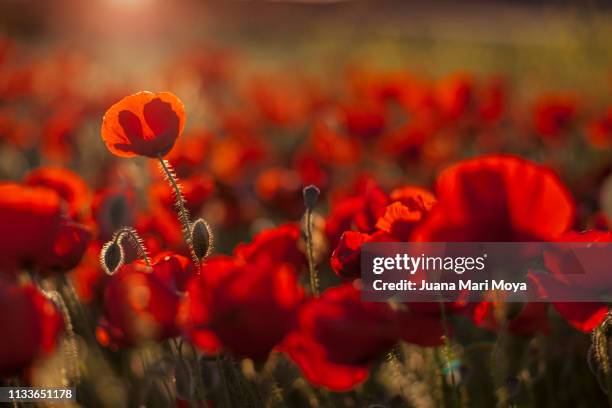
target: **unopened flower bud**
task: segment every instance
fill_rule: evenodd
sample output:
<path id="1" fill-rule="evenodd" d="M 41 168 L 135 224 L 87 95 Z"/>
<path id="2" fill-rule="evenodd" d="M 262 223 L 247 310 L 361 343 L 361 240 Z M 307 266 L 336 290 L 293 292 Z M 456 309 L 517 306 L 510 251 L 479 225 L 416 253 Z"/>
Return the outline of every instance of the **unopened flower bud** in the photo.
<path id="1" fill-rule="evenodd" d="M 124 263 L 124 258 L 125 258 L 123 249 L 119 242 L 113 240 L 106 243 L 102 248 L 100 256 L 100 262 L 102 267 L 107 274 L 110 275 L 114 274 L 117 269 Z"/>
<path id="2" fill-rule="evenodd" d="M 319 188 L 314 185 L 311 185 L 304 187 L 303 192 L 304 204 L 307 210 L 313 210 L 320 194 Z"/>
<path id="3" fill-rule="evenodd" d="M 200 218 L 194 222 L 191 227 L 191 241 L 193 248 L 195 254 L 198 259 L 202 259 L 208 256 L 212 250 L 213 236 L 212 231 L 208 223 L 204 219 Z"/>

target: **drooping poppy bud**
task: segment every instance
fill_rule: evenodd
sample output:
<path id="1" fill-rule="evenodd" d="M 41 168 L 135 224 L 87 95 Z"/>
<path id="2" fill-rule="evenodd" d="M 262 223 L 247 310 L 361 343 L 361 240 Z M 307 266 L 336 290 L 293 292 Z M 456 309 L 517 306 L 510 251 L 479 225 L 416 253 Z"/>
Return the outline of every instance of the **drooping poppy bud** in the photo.
<path id="1" fill-rule="evenodd" d="M 125 257 L 123 248 L 119 242 L 114 240 L 106 243 L 102 248 L 100 255 L 100 263 L 105 272 L 109 275 L 113 275 L 118 268 L 123 265 Z"/>

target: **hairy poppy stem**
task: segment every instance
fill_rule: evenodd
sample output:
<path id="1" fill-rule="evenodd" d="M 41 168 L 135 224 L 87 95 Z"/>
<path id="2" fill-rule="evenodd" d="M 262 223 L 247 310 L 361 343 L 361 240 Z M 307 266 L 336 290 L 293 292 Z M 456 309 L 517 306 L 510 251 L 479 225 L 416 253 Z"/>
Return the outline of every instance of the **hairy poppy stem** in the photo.
<path id="1" fill-rule="evenodd" d="M 444 344 L 443 347 L 444 353 L 443 351 L 444 362 L 443 360 L 444 369 L 447 370 L 450 380 L 453 396 L 453 405 L 457 407 L 461 406 L 461 400 L 459 392 L 458 383 L 457 385 L 453 366 L 454 360 L 452 348 L 449 337 L 447 316 L 444 302 L 440 301 L 439 303 L 441 320 L 443 333 L 443 340 Z"/>
<path id="2" fill-rule="evenodd" d="M 306 208 L 305 219 L 306 226 L 305 230 L 307 250 L 308 266 L 309 270 L 310 284 L 311 291 L 314 296 L 319 296 L 319 289 L 318 274 L 316 268 L 314 257 L 313 242 L 313 224 L 312 209 Z"/>
<path id="3" fill-rule="evenodd" d="M 190 250 L 194 264 L 198 268 L 200 264 L 200 259 L 198 258 L 194 249 L 191 237 L 191 225 L 189 213 L 185 206 L 185 202 L 178 179 L 169 162 L 161 157 L 161 155 L 158 157 L 161 169 L 173 190 L 175 197 L 175 205 L 178 212 L 178 218 L 180 223 L 181 223 L 183 235 L 185 241 Z"/>
<path id="4" fill-rule="evenodd" d="M 597 365 L 594 370 L 595 375 L 600 375 L 604 378 L 598 378 L 603 390 L 607 395 L 608 405 L 612 408 L 612 357 L 611 355 L 612 309 L 611 309 L 601 324 L 593 330 L 592 337 L 592 344 L 590 352 L 593 356 Z"/>
<path id="5" fill-rule="evenodd" d="M 126 237 L 129 239 L 130 243 L 136 250 L 138 254 L 144 261 L 146 265 L 150 267 L 151 265 L 148 254 L 148 252 L 142 240 L 137 231 L 130 227 L 123 227 L 114 234 L 113 243 L 121 245 L 123 238 Z"/>
<path id="6" fill-rule="evenodd" d="M 74 331 L 72 320 L 67 306 L 59 292 L 52 290 L 44 290 L 43 292 L 49 300 L 51 300 L 60 310 L 64 321 L 65 333 L 66 337 L 62 345 L 64 356 L 69 367 L 70 378 L 64 378 L 62 379 L 66 384 L 70 379 L 76 383 L 80 383 L 80 373 L 78 361 L 78 353 L 76 337 Z"/>

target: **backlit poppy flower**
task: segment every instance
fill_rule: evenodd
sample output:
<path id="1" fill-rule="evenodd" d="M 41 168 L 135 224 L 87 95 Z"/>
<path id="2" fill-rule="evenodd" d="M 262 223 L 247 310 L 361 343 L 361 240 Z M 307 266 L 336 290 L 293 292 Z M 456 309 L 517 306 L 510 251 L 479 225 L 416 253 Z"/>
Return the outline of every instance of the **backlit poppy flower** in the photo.
<path id="1" fill-rule="evenodd" d="M 20 286 L 0 279 L 0 325 L 4 333 L 0 338 L 0 375 L 7 376 L 18 375 L 38 358 L 43 357 L 54 351 L 57 345 L 59 336 L 64 328 L 63 318 L 58 308 L 37 289 L 32 285 Z"/>
<path id="2" fill-rule="evenodd" d="M 152 93 L 144 91 L 128 96 L 111 106 L 104 115 L 101 132 L 103 140 L 110 152 L 120 157 L 131 157 L 139 155 L 154 158 L 166 155 L 172 148 L 176 140 L 183 130 L 185 119 L 184 107 L 182 103 L 174 94 L 167 92 Z"/>
<path id="3" fill-rule="evenodd" d="M 176 322 L 177 313 L 181 296 L 179 290 L 184 289 L 186 281 L 195 274 L 193 265 L 178 255 L 166 254 L 154 259 L 152 266 L 148 267 L 140 260 L 121 266 L 117 272 L 110 277 L 104 291 L 104 313 L 96 333 L 98 338 L 102 345 L 111 347 L 135 345 L 147 340 L 161 340 L 178 335 L 179 331 Z"/>
<path id="4" fill-rule="evenodd" d="M 280 348 L 299 366 L 305 376 L 311 383 L 337 391 L 349 390 L 367 378 L 370 367 L 374 360 L 389 350 L 397 341 L 401 340 L 424 346 L 433 346 L 441 344 L 442 328 L 439 320 L 422 315 L 393 310 L 386 302 L 361 302 L 360 291 L 349 284 L 344 285 L 326 290 L 320 297 L 310 300 L 300 311 L 298 328 L 290 334 Z"/>
<path id="5" fill-rule="evenodd" d="M 84 212 L 89 208 L 89 189 L 85 181 L 79 175 L 68 169 L 56 167 L 41 167 L 29 173 L 24 179 L 24 184 L 31 186 L 41 186 L 49 188 L 57 192 L 60 197 L 68 204 L 69 210 L 69 215 L 74 218 L 85 215 Z"/>
<path id="6" fill-rule="evenodd" d="M 553 239 L 570 228 L 574 220 L 574 204 L 570 193 L 555 174 L 549 169 L 515 156 L 491 155 L 460 162 L 441 173 L 436 182 L 436 193 L 439 200 L 422 223 L 417 226 L 413 238 L 420 241 L 479 241 L 483 242 L 530 241 L 545 241 Z"/>
<path id="7" fill-rule="evenodd" d="M 220 345 L 237 355 L 259 360 L 265 359 L 270 351 L 281 342 L 287 333 L 295 326 L 298 309 L 304 300 L 304 291 L 298 284 L 296 272 L 291 265 L 271 262 L 270 258 L 259 258 L 247 263 L 242 260 L 223 256 L 209 258 L 203 266 L 202 273 L 189 283 L 188 294 L 181 311 L 181 319 L 186 332 L 197 347 L 208 352 L 214 352 Z"/>

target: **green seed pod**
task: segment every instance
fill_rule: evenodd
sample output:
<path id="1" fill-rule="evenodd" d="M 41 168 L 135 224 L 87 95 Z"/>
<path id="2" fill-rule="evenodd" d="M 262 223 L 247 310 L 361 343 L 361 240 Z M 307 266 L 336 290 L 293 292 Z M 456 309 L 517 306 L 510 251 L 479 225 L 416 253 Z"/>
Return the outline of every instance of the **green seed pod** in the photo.
<path id="1" fill-rule="evenodd" d="M 212 250 L 213 238 L 212 230 L 207 222 L 201 218 L 200 218 L 194 222 L 191 227 L 190 236 L 195 256 L 199 259 L 207 258 Z"/>

